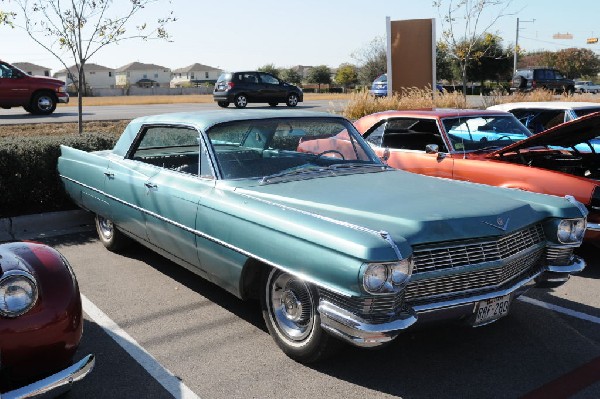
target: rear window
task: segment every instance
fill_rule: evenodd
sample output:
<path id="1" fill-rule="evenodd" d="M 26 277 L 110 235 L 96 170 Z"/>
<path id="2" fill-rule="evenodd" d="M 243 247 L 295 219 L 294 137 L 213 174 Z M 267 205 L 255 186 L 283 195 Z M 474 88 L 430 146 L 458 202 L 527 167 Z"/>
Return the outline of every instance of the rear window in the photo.
<path id="1" fill-rule="evenodd" d="M 223 73 L 218 77 L 217 82 L 230 81 L 231 79 L 232 74 L 230 73 Z"/>
<path id="2" fill-rule="evenodd" d="M 600 112 L 600 106 L 598 107 L 588 108 L 582 109 L 578 109 L 574 110 L 574 111 L 578 118 L 592 113 L 599 112 Z"/>

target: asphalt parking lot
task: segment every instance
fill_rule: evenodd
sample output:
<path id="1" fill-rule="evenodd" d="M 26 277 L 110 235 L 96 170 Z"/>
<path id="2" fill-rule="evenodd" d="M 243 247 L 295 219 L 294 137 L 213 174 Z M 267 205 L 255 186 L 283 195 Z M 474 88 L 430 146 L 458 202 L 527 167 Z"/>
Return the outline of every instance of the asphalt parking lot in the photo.
<path id="1" fill-rule="evenodd" d="M 97 357 L 96 369 L 68 395 L 73 398 L 315 398 L 600 398 L 600 260 L 596 249 L 586 248 L 580 252 L 588 262 L 586 270 L 558 289 L 529 291 L 524 299 L 513 302 L 510 316 L 490 325 L 474 329 L 454 324 L 407 331 L 388 347 L 378 350 L 364 350 L 347 347 L 336 357 L 321 364 L 305 366 L 288 359 L 277 347 L 268 334 L 257 303 L 241 301 L 223 290 L 144 248 L 136 245 L 121 254 L 110 253 L 102 246 L 91 231 L 40 239 L 58 248 L 70 261 L 79 279 L 86 315 L 84 333 L 78 356 L 93 352 Z"/>

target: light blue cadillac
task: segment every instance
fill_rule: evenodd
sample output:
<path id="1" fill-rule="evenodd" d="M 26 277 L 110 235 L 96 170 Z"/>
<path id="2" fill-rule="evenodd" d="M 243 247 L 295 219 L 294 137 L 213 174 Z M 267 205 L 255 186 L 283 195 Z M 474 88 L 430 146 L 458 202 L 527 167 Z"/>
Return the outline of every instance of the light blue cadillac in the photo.
<path id="1" fill-rule="evenodd" d="M 560 285 L 586 265 L 573 251 L 584 237 L 586 209 L 572 199 L 423 176 L 389 168 L 379 160 L 348 120 L 331 114 L 278 110 L 220 111 L 152 116 L 132 120 L 113 150 L 88 153 L 64 146 L 57 166 L 66 190 L 77 204 L 95 214 L 100 241 L 114 252 L 133 239 L 242 298 L 259 297 L 266 325 L 275 341 L 287 355 L 301 362 L 314 362 L 328 355 L 342 342 L 370 348 L 389 342 L 415 323 L 455 319 L 479 327 L 508 314 L 513 299 L 534 285 Z"/>

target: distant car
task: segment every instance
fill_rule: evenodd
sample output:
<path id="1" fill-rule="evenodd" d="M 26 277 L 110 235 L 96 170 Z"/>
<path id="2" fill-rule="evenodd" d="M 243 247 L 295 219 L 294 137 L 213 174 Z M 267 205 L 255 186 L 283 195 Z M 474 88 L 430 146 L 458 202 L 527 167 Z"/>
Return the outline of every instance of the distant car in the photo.
<path id="1" fill-rule="evenodd" d="M 546 101 L 548 102 L 520 102 L 506 103 L 488 107 L 489 110 L 505 111 L 510 112 L 533 133 L 537 133 L 577 118 L 600 111 L 600 103 L 586 102 Z"/>
<path id="2" fill-rule="evenodd" d="M 213 94 L 213 98 L 220 107 L 228 107 L 230 103 L 234 104 L 236 108 L 244 108 L 250 103 L 267 103 L 272 107 L 276 106 L 280 103 L 284 103 L 289 107 L 295 107 L 298 103 L 303 101 L 303 92 L 299 87 L 283 81 L 270 74 L 264 72 L 250 71 L 245 71 L 241 72 L 226 72 L 221 74 L 215 84 Z"/>
<path id="3" fill-rule="evenodd" d="M 586 210 L 576 200 L 422 176 L 386 167 L 347 119 L 334 114 L 299 111 L 245 110 L 238 112 L 211 111 L 150 116 L 131 121 L 112 151 L 87 152 L 63 146 L 57 169 L 69 195 L 77 204 L 95 213 L 100 241 L 110 250 L 122 249 L 131 238 L 241 298 L 259 301 L 267 329 L 278 346 L 290 357 L 301 362 L 316 362 L 334 351 L 340 341 L 362 347 L 376 347 L 392 341 L 417 322 L 460 320 L 472 326 L 486 325 L 508 314 L 512 300 L 534 285 L 559 285 L 584 267 L 586 262 L 572 253 L 584 236 Z"/>
<path id="4" fill-rule="evenodd" d="M 496 110 L 477 110 L 436 109 L 428 110 L 385 111 L 366 116 L 353 123 L 380 156 L 388 157 L 387 163 L 392 167 L 426 175 L 493 185 L 561 196 L 571 195 L 586 206 L 589 211 L 586 238 L 588 242 L 600 247 L 600 152 L 592 152 L 592 145 L 586 143 L 600 134 L 600 114 L 589 115 L 538 134 L 534 135 L 510 113 Z M 573 148 L 579 143 L 588 150 Z"/>
<path id="5" fill-rule="evenodd" d="M 376 97 L 383 97 L 387 96 L 388 89 L 387 82 L 387 74 L 382 74 L 375 79 L 372 84 L 370 91 L 371 94 Z M 436 89 L 439 93 L 443 91 L 443 86 L 440 84 L 436 84 Z"/>
<path id="6" fill-rule="evenodd" d="M 512 84 L 510 89 L 513 93 L 517 91 L 526 92 L 538 89 L 544 89 L 556 92 L 564 92 L 573 93 L 575 89 L 575 82 L 571 79 L 565 78 L 561 72 L 553 68 L 541 67 L 529 67 L 527 68 L 517 69 L 512 81 Z"/>
<path id="7" fill-rule="evenodd" d="M 65 82 L 50 77 L 42 76 L 32 76 L 14 66 L 0 60 L 0 107 L 7 109 L 14 107 L 22 106 L 27 112 L 34 114 L 47 115 L 54 112 L 58 103 L 69 103 L 69 96 L 66 90 Z"/>
<path id="8" fill-rule="evenodd" d="M 29 242 L 0 243 L 0 378 L 0 398 L 23 398 L 44 397 L 60 395 L 70 388 L 71 384 L 85 377 L 93 368 L 95 361 L 93 355 L 88 355 L 73 364 L 73 359 L 81 338 L 83 325 L 82 307 L 79 289 L 74 273 L 66 259 L 57 251 L 45 245 Z"/>
<path id="9" fill-rule="evenodd" d="M 581 94 L 586 93 L 591 93 L 595 94 L 600 92 L 600 85 L 596 84 L 595 84 L 591 81 L 576 81 L 574 87 L 576 92 Z"/>

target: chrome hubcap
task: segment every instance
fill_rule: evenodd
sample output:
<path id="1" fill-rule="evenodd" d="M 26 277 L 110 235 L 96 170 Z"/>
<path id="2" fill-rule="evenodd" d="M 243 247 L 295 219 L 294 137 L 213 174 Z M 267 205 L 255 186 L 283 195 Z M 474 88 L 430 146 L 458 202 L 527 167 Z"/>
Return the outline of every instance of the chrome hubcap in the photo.
<path id="1" fill-rule="evenodd" d="M 38 108 L 45 111 L 51 109 L 52 104 L 52 100 L 48 97 L 44 96 L 39 98 L 37 104 L 38 104 Z"/>
<path id="2" fill-rule="evenodd" d="M 98 224 L 100 232 L 105 239 L 109 239 L 111 238 L 113 234 L 114 228 L 112 221 L 109 220 L 102 217 L 98 217 Z"/>
<path id="3" fill-rule="evenodd" d="M 313 298 L 310 290 L 306 283 L 288 274 L 275 271 L 270 274 L 269 284 L 267 288 L 269 295 L 269 303 L 271 317 L 279 331 L 289 339 L 295 341 L 301 341 L 307 338 L 311 333 L 313 328 L 315 311 L 313 304 Z"/>

